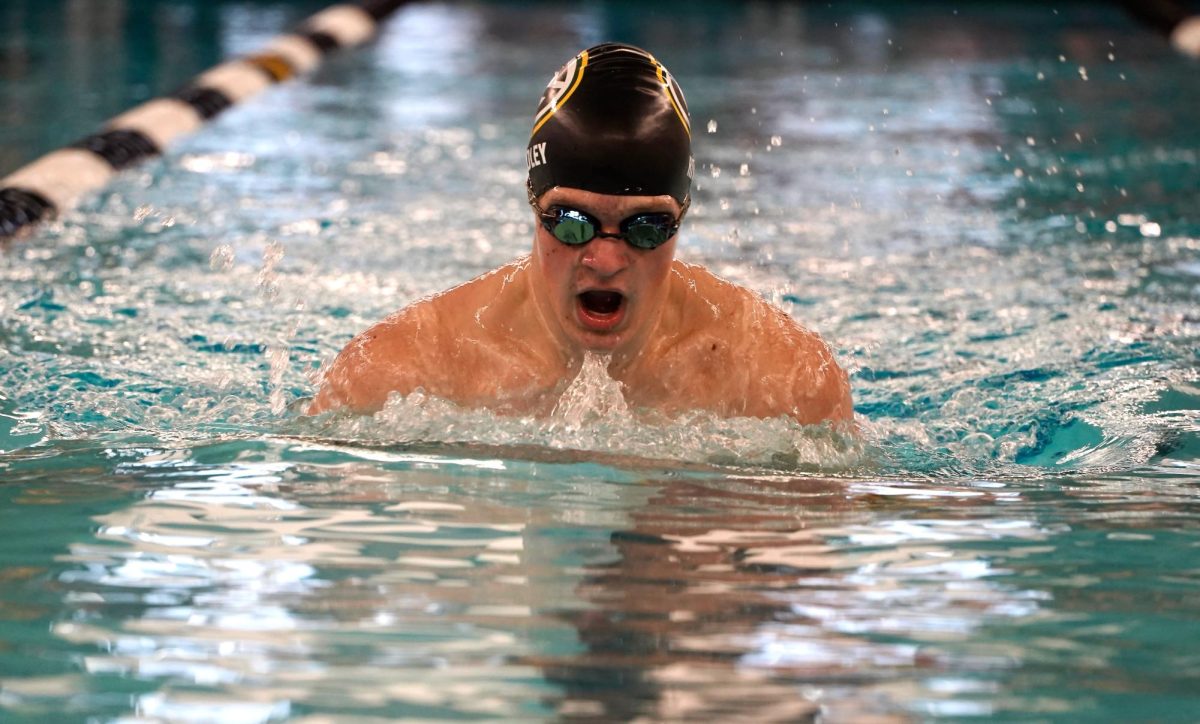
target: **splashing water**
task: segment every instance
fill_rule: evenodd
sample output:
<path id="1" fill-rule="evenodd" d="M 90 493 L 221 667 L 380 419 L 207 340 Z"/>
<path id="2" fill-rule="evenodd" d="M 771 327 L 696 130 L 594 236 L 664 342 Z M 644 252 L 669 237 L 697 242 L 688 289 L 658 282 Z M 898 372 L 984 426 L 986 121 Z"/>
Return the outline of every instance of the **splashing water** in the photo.
<path id="1" fill-rule="evenodd" d="M 383 410 L 371 417 L 350 417 L 335 413 L 303 425 L 303 434 L 384 444 L 445 443 L 508 447 L 513 455 L 533 445 L 558 450 L 690 463 L 833 471 L 844 471 L 869 465 L 869 446 L 853 434 L 838 432 L 826 426 L 803 426 L 789 418 L 722 418 L 707 412 L 693 412 L 673 419 L 628 408 L 619 383 L 607 374 L 608 356 L 588 352 L 578 374 L 565 390 L 549 415 L 543 418 L 502 416 L 485 409 L 466 409 L 418 391 L 407 396 L 393 395 Z"/>
<path id="2" fill-rule="evenodd" d="M 587 352 L 579 372 L 563 393 L 553 409 L 551 419 L 563 426 L 564 431 L 569 433 L 577 431 L 590 424 L 595 424 L 606 420 L 614 422 L 631 420 L 632 416 L 623 395 L 621 385 L 609 376 L 607 371 L 611 358 L 605 355 Z"/>

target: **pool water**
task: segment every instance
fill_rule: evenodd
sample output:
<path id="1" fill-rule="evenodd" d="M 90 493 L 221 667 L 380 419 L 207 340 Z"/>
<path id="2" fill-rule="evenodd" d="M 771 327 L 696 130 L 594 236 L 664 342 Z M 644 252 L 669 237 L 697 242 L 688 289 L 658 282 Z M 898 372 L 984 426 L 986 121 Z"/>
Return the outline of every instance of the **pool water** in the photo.
<path id="1" fill-rule="evenodd" d="M 417 719 L 596 720 L 1029 719 L 1191 720 L 1200 717 L 1200 314 L 1200 104 L 1194 66 L 1113 8 L 1019 4 L 964 8 L 948 4 L 587 4 L 426 2 L 401 9 L 375 43 L 243 104 L 0 256 L 0 719 L 7 721 L 303 721 Z M 580 48 L 612 38 L 652 49 L 683 84 L 692 113 L 699 179 L 679 255 L 762 293 L 829 340 L 851 374 L 861 438 L 776 421 L 687 416 L 653 425 L 630 415 L 611 382 L 591 369 L 550 419 L 506 418 L 412 395 L 372 417 L 301 416 L 321 369 L 353 334 L 398 307 L 526 253 L 533 227 L 523 196 L 523 151 L 535 102 L 552 70 Z M 174 87 L 224 57 L 253 51 L 322 3 L 102 1 L 80 22 L 78 4 L 6 3 L 6 65 L 0 135 L 7 170 L 88 133 L 125 106 Z M 124 71 L 115 78 L 96 71 L 102 57 Z M 54 110 L 44 123 L 13 108 Z"/>

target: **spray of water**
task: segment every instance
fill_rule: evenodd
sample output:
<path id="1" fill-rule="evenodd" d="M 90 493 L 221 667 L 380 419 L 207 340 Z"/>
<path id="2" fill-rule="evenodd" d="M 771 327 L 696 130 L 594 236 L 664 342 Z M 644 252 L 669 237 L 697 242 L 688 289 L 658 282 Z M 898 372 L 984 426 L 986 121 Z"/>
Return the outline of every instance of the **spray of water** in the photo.
<path id="1" fill-rule="evenodd" d="M 859 437 L 823 426 L 804 426 L 790 419 L 724 418 L 705 412 L 692 412 L 671 419 L 652 411 L 631 409 L 624 398 L 621 385 L 607 374 L 607 357 L 588 354 L 576 378 L 566 388 L 550 415 L 543 418 L 503 416 L 485 409 L 466 409 L 419 392 L 405 396 L 394 395 L 380 412 L 370 417 L 334 413 L 312 420 L 297 421 L 304 433 L 371 444 L 400 445 L 423 443 L 466 444 L 506 448 L 515 454 L 529 446 L 673 462 L 830 471 L 858 469 L 869 464 L 869 446 Z"/>

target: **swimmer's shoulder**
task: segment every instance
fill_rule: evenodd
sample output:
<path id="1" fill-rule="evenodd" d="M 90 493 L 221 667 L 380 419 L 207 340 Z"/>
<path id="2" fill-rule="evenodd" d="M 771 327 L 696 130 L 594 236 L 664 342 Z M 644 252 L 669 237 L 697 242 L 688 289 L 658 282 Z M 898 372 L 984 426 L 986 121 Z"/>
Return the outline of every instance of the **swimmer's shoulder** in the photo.
<path id="1" fill-rule="evenodd" d="M 313 414 L 342 406 L 361 413 L 380 410 L 391 393 L 408 394 L 419 388 L 451 398 L 462 384 L 446 361 L 455 358 L 465 330 L 477 328 L 480 310 L 503 304 L 504 290 L 509 287 L 520 268 L 519 262 L 513 262 L 452 288 L 418 300 L 395 312 L 354 337 L 339 354 L 327 372 L 309 413 Z"/>
<path id="2" fill-rule="evenodd" d="M 720 277 L 703 267 L 679 263 L 674 272 L 694 294 L 697 311 L 693 315 L 690 333 L 681 347 L 697 354 L 697 358 L 713 357 L 712 369 L 725 368 L 724 381 L 737 383 L 746 396 L 744 414 L 765 417 L 788 415 L 807 425 L 829 420 L 839 423 L 852 421 L 852 404 L 848 376 L 838 364 L 831 348 L 817 333 L 803 326 L 784 311 L 752 291 Z"/>
<path id="3" fill-rule="evenodd" d="M 439 335 L 435 310 L 426 298 L 412 304 L 376 323 L 353 338 L 340 352 L 326 373 L 313 403 L 308 410 L 309 414 L 316 414 L 330 409 L 347 408 L 356 412 L 371 412 L 379 410 L 392 392 L 409 393 L 419 384 L 423 358 L 422 347 L 436 346 Z"/>
<path id="4" fill-rule="evenodd" d="M 756 316 L 760 315 L 756 342 L 762 351 L 759 357 L 760 370 L 754 379 L 759 382 L 761 395 L 777 413 L 789 415 L 803 424 L 815 424 L 827 421 L 844 428 L 852 426 L 853 408 L 848 375 L 838 363 L 831 347 L 818 333 L 803 326 L 784 311 L 760 298 Z"/>

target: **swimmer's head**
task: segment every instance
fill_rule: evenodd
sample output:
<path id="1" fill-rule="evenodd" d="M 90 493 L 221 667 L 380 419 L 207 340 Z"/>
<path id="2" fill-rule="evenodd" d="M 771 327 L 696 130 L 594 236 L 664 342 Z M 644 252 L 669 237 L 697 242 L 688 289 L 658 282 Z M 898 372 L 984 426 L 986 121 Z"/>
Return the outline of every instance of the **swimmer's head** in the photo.
<path id="1" fill-rule="evenodd" d="M 529 189 L 535 198 L 556 185 L 607 194 L 647 196 L 670 195 L 682 206 L 686 205 L 694 168 L 690 144 L 690 122 L 683 92 L 665 68 L 648 52 L 630 45 L 607 43 L 583 51 L 554 74 L 540 101 L 527 151 Z"/>

